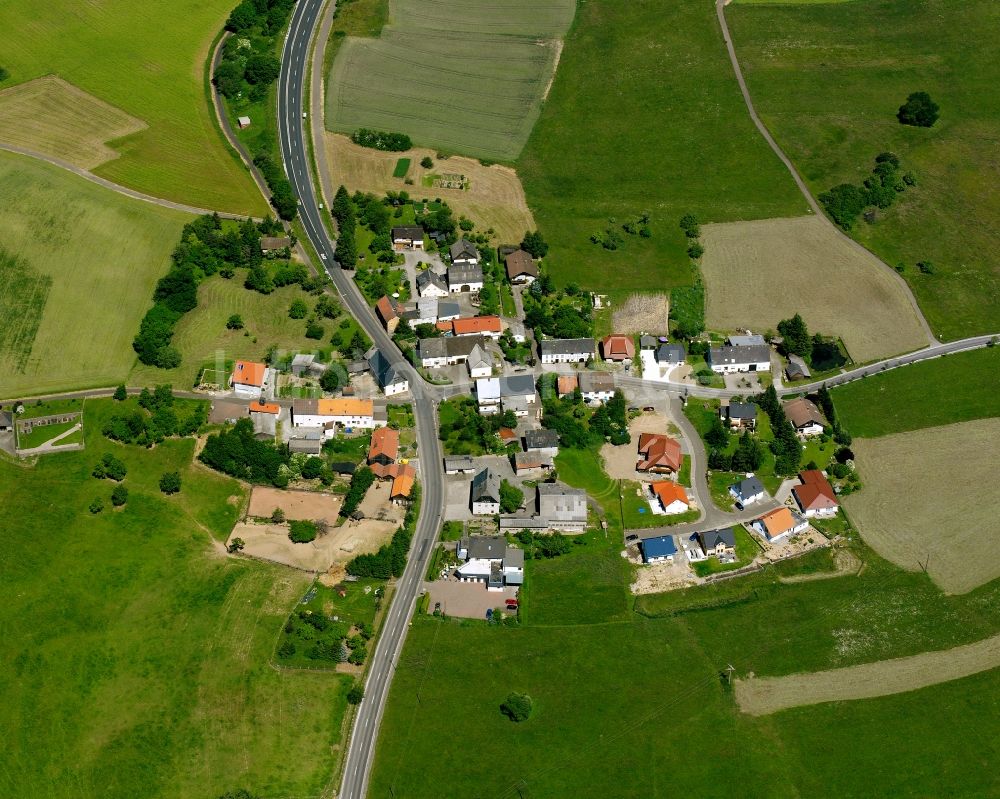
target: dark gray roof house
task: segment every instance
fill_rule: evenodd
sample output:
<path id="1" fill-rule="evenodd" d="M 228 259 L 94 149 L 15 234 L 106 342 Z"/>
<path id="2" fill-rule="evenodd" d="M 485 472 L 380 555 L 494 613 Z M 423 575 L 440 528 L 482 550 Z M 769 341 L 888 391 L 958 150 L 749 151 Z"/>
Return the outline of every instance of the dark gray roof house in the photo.
<path id="1" fill-rule="evenodd" d="M 721 542 L 728 548 L 735 548 L 735 537 L 732 528 L 713 530 L 698 533 L 698 538 L 703 548 L 706 552 L 710 550 L 715 550 Z"/>
<path id="2" fill-rule="evenodd" d="M 754 345 L 745 345 L 714 347 L 710 348 L 709 362 L 713 367 L 738 366 L 749 366 L 757 364 L 770 364 L 770 347 L 765 344 L 756 344 Z"/>
<path id="3" fill-rule="evenodd" d="M 483 283 L 483 269 L 478 265 L 452 264 L 447 271 L 447 277 L 449 286 Z"/>
<path id="4" fill-rule="evenodd" d="M 520 375 L 513 375 L 500 378 L 500 389 L 501 397 L 525 396 L 535 394 L 535 384 L 534 377 L 529 374 L 522 374 Z"/>
<path id="5" fill-rule="evenodd" d="M 453 263 L 463 261 L 472 261 L 477 264 L 479 260 L 479 254 L 475 244 L 467 239 L 463 238 L 453 243 L 449 249 L 449 252 Z"/>
<path id="6" fill-rule="evenodd" d="M 640 339 L 640 349 L 657 349 L 657 337 L 650 335 L 643 335 Z"/>
<path id="7" fill-rule="evenodd" d="M 791 380 L 797 380 L 811 377 L 810 371 L 804 360 L 799 356 L 791 353 L 788 357 L 788 363 L 785 370 L 786 376 Z"/>
<path id="8" fill-rule="evenodd" d="M 399 226 L 391 228 L 391 237 L 394 242 L 407 241 L 422 241 L 424 234 L 423 228 L 419 226 Z"/>
<path id="9" fill-rule="evenodd" d="M 4 411 L 0 411 L 0 430 L 8 430 L 12 429 L 13 425 L 13 418 L 11 414 Z"/>
<path id="10" fill-rule="evenodd" d="M 679 344 L 663 344 L 657 348 L 655 358 L 658 363 L 683 363 L 686 357 L 686 353 L 684 347 Z"/>
<path id="11" fill-rule="evenodd" d="M 753 497 L 756 497 L 765 492 L 764 486 L 756 476 L 751 476 L 731 486 L 731 490 L 736 496 L 741 503 Z"/>
<path id="12" fill-rule="evenodd" d="M 416 279 L 416 285 L 419 294 L 423 294 L 429 286 L 435 286 L 443 292 L 447 293 L 447 286 L 444 278 L 431 269 L 427 269 L 418 273 Z"/>
<path id="13" fill-rule="evenodd" d="M 500 476 L 488 467 L 475 475 L 472 482 L 471 491 L 472 502 L 499 502 L 500 498 Z"/>
<path id="14" fill-rule="evenodd" d="M 525 442 L 527 450 L 536 449 L 546 449 L 557 448 L 559 444 L 559 436 L 557 431 L 543 428 L 528 430 L 525 434 Z"/>
<path id="15" fill-rule="evenodd" d="M 725 418 L 741 422 L 751 422 L 756 420 L 758 409 L 754 403 L 744 403 L 730 402 L 729 405 L 721 409 L 724 413 Z"/>
<path id="16" fill-rule="evenodd" d="M 596 346 L 594 338 L 583 338 L 581 339 L 547 339 L 540 342 L 540 349 L 543 357 L 549 355 L 572 355 L 585 353 L 589 355 L 594 353 Z"/>
<path id="17" fill-rule="evenodd" d="M 377 382 L 384 391 L 402 385 L 408 386 L 408 379 L 405 374 L 390 362 L 388 358 L 374 346 L 366 355 L 371 371 Z M 406 390 L 406 387 L 398 390 Z"/>

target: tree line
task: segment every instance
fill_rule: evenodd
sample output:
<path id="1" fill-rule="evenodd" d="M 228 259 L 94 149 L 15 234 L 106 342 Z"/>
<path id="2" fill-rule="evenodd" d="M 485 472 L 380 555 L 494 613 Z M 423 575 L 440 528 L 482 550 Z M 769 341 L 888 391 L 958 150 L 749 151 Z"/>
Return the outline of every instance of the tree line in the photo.
<path id="1" fill-rule="evenodd" d="M 402 526 L 395 531 L 390 542 L 381 546 L 377 552 L 357 556 L 347 564 L 346 571 L 353 576 L 387 579 L 391 577 L 401 577 L 405 568 L 412 537 L 419 514 L 420 500 L 420 485 L 414 485 L 411 496 L 411 502 L 406 512 Z"/>
<path id="2" fill-rule="evenodd" d="M 882 152 L 875 158 L 875 166 L 861 186 L 848 183 L 839 184 L 828 191 L 820 194 L 818 198 L 835 223 L 845 230 L 850 230 L 860 214 L 868 208 L 875 207 L 885 210 L 892 205 L 897 195 L 905 191 L 907 187 L 916 185 L 916 179 L 911 171 L 899 175 L 900 163 L 898 156 L 891 152 Z"/>

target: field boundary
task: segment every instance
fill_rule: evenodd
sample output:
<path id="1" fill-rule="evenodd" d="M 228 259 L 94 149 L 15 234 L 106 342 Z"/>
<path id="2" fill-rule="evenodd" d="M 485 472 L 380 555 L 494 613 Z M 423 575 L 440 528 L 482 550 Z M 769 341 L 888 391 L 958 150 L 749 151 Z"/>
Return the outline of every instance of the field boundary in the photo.
<path id="1" fill-rule="evenodd" d="M 831 670 L 777 677 L 737 679 L 734 685 L 734 696 L 741 712 L 754 716 L 766 715 L 790 708 L 829 702 L 867 699 L 908 692 L 977 674 L 1000 666 L 1000 633 L 977 642 L 948 649 Z"/>

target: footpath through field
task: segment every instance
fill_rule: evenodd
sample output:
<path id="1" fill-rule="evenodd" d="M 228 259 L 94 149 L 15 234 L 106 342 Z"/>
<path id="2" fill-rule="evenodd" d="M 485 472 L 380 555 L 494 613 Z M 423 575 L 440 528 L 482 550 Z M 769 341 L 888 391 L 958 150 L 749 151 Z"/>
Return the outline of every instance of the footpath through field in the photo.
<path id="1" fill-rule="evenodd" d="M 829 702 L 872 698 L 906 692 L 965 677 L 1000 666 L 1000 634 L 975 643 L 944 650 L 830 670 L 785 676 L 742 679 L 735 682 L 736 702 L 742 712 L 752 715 L 766 715 L 794 707 Z"/>

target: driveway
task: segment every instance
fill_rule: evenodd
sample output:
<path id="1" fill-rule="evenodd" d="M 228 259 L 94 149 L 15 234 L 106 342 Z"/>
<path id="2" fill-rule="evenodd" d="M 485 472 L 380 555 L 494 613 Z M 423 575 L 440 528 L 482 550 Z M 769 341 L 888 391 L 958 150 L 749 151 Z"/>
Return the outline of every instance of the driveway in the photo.
<path id="1" fill-rule="evenodd" d="M 427 613 L 432 614 L 436 603 L 441 602 L 441 611 L 448 616 L 485 620 L 487 609 L 503 608 L 507 598 L 517 598 L 517 589 L 512 587 L 491 591 L 487 589 L 485 583 L 460 582 L 454 579 L 445 579 L 423 584 L 430 596 Z"/>

